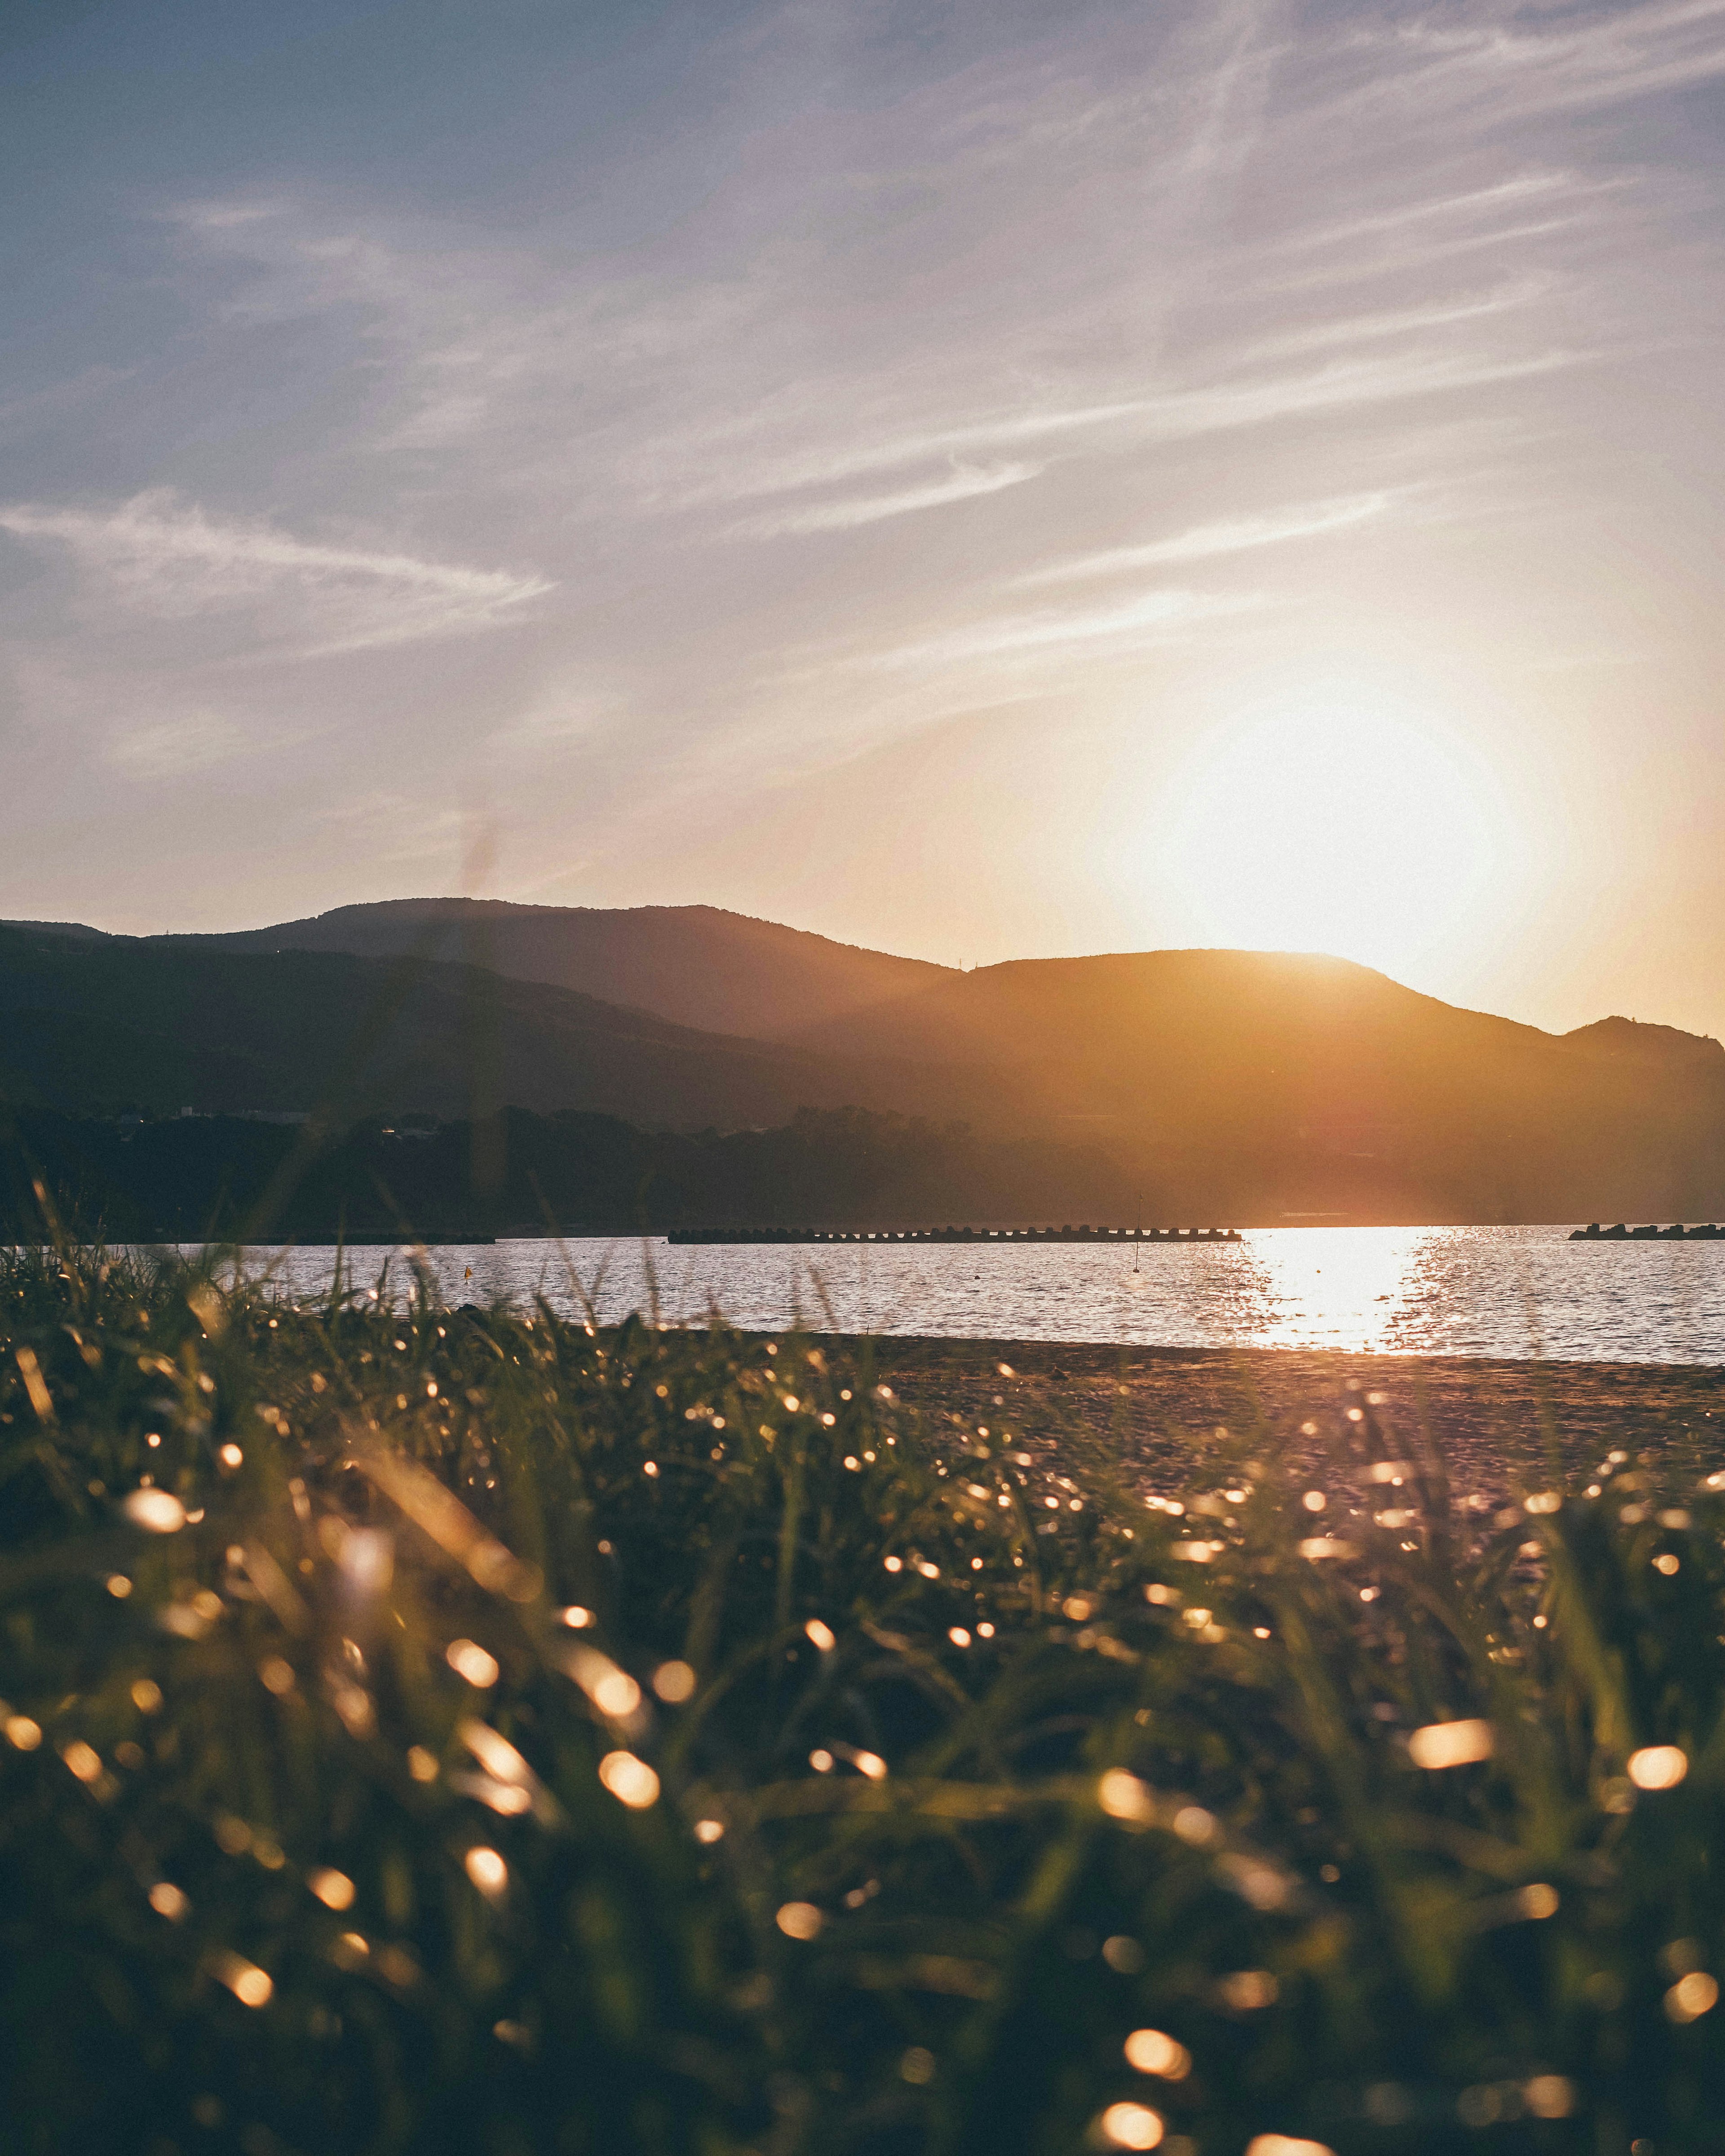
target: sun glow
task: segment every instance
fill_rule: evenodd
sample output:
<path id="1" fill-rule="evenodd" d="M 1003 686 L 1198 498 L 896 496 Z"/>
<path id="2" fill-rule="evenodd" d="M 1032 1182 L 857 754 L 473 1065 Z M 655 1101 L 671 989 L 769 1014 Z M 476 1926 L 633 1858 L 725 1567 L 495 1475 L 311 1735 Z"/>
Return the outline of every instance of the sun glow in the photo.
<path id="1" fill-rule="evenodd" d="M 1219 944 L 1321 951 L 1401 973 L 1486 937 L 1492 909 L 1521 879 L 1513 822 L 1497 779 L 1474 752 L 1443 727 L 1381 708 L 1315 698 L 1203 739 L 1177 783 L 1165 868 Z"/>

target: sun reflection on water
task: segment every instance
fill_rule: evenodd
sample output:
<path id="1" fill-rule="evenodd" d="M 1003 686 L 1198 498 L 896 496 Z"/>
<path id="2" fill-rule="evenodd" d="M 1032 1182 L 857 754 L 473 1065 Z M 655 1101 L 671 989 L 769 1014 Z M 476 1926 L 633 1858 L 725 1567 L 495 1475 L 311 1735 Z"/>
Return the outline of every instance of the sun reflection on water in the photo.
<path id="1" fill-rule="evenodd" d="M 1422 1260 L 1435 1230 L 1399 1228 L 1368 1228 L 1351 1230 L 1291 1229 L 1255 1240 L 1250 1255 L 1262 1273 L 1265 1315 L 1255 1329 L 1255 1344 L 1269 1347 L 1325 1347 L 1352 1352 L 1392 1352 L 1416 1320 L 1428 1285 Z"/>
<path id="2" fill-rule="evenodd" d="M 536 1292 L 576 1315 L 570 1268 L 607 1323 L 635 1310 L 666 1323 L 704 1322 L 715 1309 L 744 1327 L 774 1330 L 799 1320 L 818 1330 L 963 1337 L 1528 1358 L 1707 1363 L 1725 1359 L 1725 1243 L 1577 1245 L 1564 1227 L 1301 1227 L 1246 1230 L 1238 1245 L 1143 1245 L 1134 1270 L 1130 1249 L 1112 1245 L 670 1246 L 661 1240 L 526 1240 L 429 1251 L 426 1260 L 452 1301 L 528 1300 Z M 315 1292 L 327 1282 L 334 1252 L 305 1248 L 289 1254 L 278 1275 L 292 1291 Z M 406 1262 L 382 1250 L 347 1253 L 361 1280 L 374 1280 L 386 1257 L 405 1283 Z"/>

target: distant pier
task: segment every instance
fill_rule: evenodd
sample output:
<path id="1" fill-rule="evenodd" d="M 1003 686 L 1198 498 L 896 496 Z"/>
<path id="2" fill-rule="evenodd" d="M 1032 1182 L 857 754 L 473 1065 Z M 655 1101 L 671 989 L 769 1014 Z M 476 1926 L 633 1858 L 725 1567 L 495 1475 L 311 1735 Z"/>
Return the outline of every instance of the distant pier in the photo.
<path id="1" fill-rule="evenodd" d="M 1620 1222 L 1606 1227 L 1596 1222 L 1572 1231 L 1568 1240 L 1583 1242 L 1664 1241 L 1725 1240 L 1725 1228 L 1715 1224 L 1629 1226 Z"/>
<path id="2" fill-rule="evenodd" d="M 673 1245 L 721 1245 L 768 1244 L 869 1246 L 911 1245 L 1000 1245 L 1099 1243 L 1122 1245 L 1240 1244 L 1243 1239 L 1238 1230 L 1222 1228 L 1127 1229 L 1087 1225 L 1053 1227 L 984 1228 L 965 1226 L 872 1230 L 845 1229 L 748 1227 L 698 1227 L 670 1229 L 666 1239 Z"/>

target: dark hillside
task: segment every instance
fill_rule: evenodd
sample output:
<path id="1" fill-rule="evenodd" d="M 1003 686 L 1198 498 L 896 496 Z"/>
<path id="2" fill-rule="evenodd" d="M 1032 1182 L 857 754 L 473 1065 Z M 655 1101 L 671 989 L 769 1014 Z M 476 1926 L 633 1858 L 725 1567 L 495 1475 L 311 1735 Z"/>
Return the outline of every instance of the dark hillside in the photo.
<path id="1" fill-rule="evenodd" d="M 578 1108 L 624 1116 L 639 1124 L 721 1127 L 783 1123 L 803 1106 L 922 1106 L 916 1075 L 834 1061 L 809 1051 L 697 1031 L 563 989 L 508 979 L 470 966 L 295 951 L 254 954 L 184 942 L 94 941 L 0 928 L 0 1096 L 72 1113 L 324 1111 L 338 1123 L 367 1113 L 452 1118 L 510 1104 L 542 1112 Z"/>
<path id="2" fill-rule="evenodd" d="M 995 1066 L 999 1116 L 1106 1142 L 1130 1174 L 1178 1199 L 1211 1193 L 1214 1209 L 1266 1214 L 1341 1211 L 1368 1218 L 1507 1220 L 1631 1214 L 1700 1217 L 1725 1207 L 1725 1052 L 1717 1043 L 1615 1019 L 1561 1038 L 1512 1021 L 1452 1007 L 1344 960 L 1291 954 L 1196 950 L 1009 963 L 953 978 L 920 994 L 804 1032 L 805 1044 L 836 1055 L 870 1050 L 933 1065 Z"/>
<path id="3" fill-rule="evenodd" d="M 1094 1148 L 973 1137 L 963 1129 L 857 1110 L 803 1111 L 782 1128 L 717 1134 L 642 1131 L 610 1116 L 565 1111 L 546 1118 L 513 1108 L 478 1128 L 465 1122 L 407 1132 L 367 1122 L 313 1152 L 295 1129 L 231 1117 L 173 1117 L 133 1127 L 24 1110 L 0 1131 L 0 1243 L 37 1239 L 45 1218 L 32 1185 L 43 1183 L 54 1216 L 125 1242 L 265 1238 L 304 1241 L 462 1240 L 514 1232 L 625 1235 L 694 1223 L 767 1225 L 916 1224 L 1106 1214 L 1120 1196 L 1108 1160 Z"/>
<path id="4" fill-rule="evenodd" d="M 241 951 L 316 950 L 375 957 L 415 957 L 479 965 L 514 978 L 565 988 L 708 1031 L 771 1039 L 937 983 L 947 975 L 939 966 L 838 943 L 819 936 L 706 906 L 608 909 L 516 905 L 502 901 L 442 898 L 396 901 L 339 908 L 312 918 L 216 937 L 151 939 Z"/>
<path id="5" fill-rule="evenodd" d="M 249 952 L 198 939 L 77 938 L 0 928 L 0 1096 L 72 1113 L 314 1111 L 336 1128 L 364 1116 L 488 1117 L 501 1107 L 602 1113 L 648 1129 L 782 1127 L 801 1109 L 851 1106 L 973 1124 L 988 1138 L 1084 1147 L 1112 1163 L 1113 1219 L 1261 1224 L 1311 1218 L 1416 1222 L 1707 1219 L 1725 1214 L 1725 1049 L 1671 1029 L 1613 1019 L 1563 1037 L 1416 993 L 1363 967 L 1324 957 L 1205 950 L 1019 963 L 956 975 L 776 1043 L 697 1030 L 636 1009 L 467 964 L 309 951 Z M 1029 1184 L 990 1216 L 1032 1218 L 1043 1208 Z"/>
<path id="6" fill-rule="evenodd" d="M 12 929 L 92 942 L 104 942 L 116 940 L 109 932 L 80 923 L 25 920 L 0 920 L 0 930 Z"/>

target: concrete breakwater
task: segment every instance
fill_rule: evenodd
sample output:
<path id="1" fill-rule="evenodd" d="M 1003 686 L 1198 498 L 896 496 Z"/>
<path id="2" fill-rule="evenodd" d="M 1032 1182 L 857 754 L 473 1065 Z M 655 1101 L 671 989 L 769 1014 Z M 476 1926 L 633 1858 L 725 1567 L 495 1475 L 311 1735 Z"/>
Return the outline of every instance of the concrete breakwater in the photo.
<path id="1" fill-rule="evenodd" d="M 770 1244 L 871 1245 L 948 1244 L 991 1245 L 1047 1243 L 1180 1244 L 1238 1244 L 1243 1240 L 1238 1230 L 1219 1228 L 1127 1229 L 1086 1224 L 1078 1226 L 1004 1228 L 959 1226 L 880 1230 L 808 1228 L 701 1227 L 670 1229 L 666 1239 L 673 1245 Z"/>
<path id="2" fill-rule="evenodd" d="M 1621 1222 L 1609 1226 L 1592 1223 L 1572 1232 L 1568 1239 L 1571 1242 L 1725 1240 L 1725 1229 L 1715 1224 L 1628 1226 Z"/>

